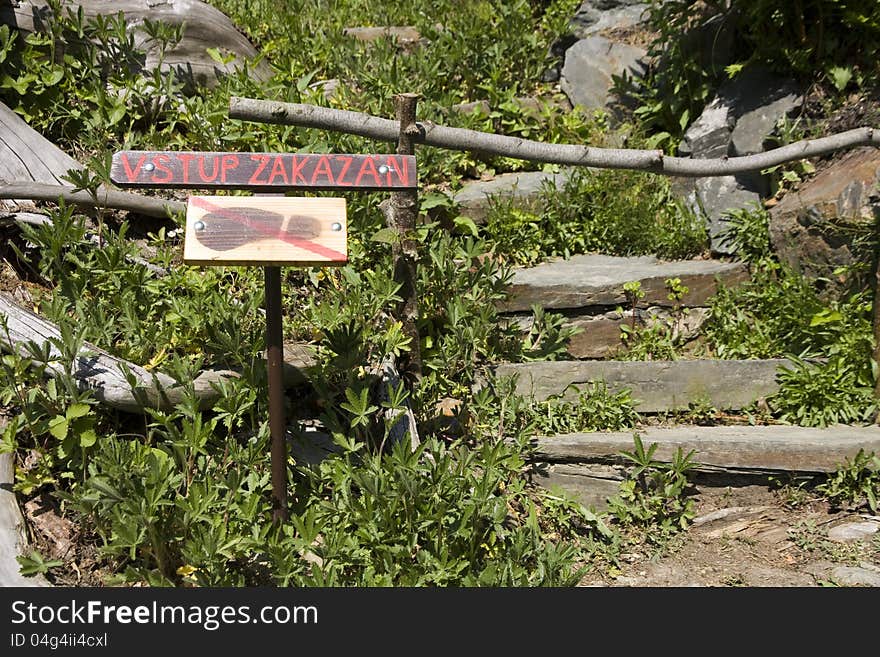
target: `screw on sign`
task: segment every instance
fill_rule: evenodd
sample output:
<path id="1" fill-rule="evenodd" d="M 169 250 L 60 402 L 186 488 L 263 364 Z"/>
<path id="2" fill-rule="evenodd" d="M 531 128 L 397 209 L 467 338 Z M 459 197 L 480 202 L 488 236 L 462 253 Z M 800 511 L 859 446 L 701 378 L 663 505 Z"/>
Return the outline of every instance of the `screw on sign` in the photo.
<path id="1" fill-rule="evenodd" d="M 286 448 L 284 406 L 281 289 L 280 266 L 337 266 L 347 263 L 347 220 L 345 198 L 208 196 L 190 196 L 187 207 L 183 262 L 193 265 L 255 265 L 264 266 L 267 328 L 266 332 L 271 446 L 273 519 L 277 522 L 287 518 Z M 113 156 L 110 179 L 120 187 L 211 189 L 331 190 L 392 191 L 417 188 L 416 161 L 413 155 L 381 154 L 295 154 L 147 151 L 120 151 Z"/>

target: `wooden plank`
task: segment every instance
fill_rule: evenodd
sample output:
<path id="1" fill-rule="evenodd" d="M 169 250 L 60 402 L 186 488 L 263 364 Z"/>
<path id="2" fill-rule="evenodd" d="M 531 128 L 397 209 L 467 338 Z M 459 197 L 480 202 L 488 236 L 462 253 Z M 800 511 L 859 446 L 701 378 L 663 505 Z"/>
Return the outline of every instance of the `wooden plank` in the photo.
<path id="1" fill-rule="evenodd" d="M 347 239 L 346 200 L 341 198 L 208 196 L 191 196 L 188 203 L 183 259 L 185 263 L 195 265 L 274 265 L 323 266 L 341 265 L 347 263 Z"/>
<path id="2" fill-rule="evenodd" d="M 723 360 L 704 359 L 671 361 L 555 361 L 497 365 L 494 373 L 499 376 L 518 376 L 516 390 L 518 395 L 531 396 L 540 401 L 556 395 L 563 395 L 567 399 L 577 399 L 577 386 L 592 381 L 604 381 L 613 392 L 626 388 L 631 390 L 637 411 L 647 413 L 687 409 L 690 402 L 707 401 L 720 410 L 739 410 L 762 398 L 778 391 L 776 376 L 779 366 L 792 366 L 788 359 L 748 360 Z"/>
<path id="3" fill-rule="evenodd" d="M 418 188 L 415 156 L 388 154 L 340 154 L 146 151 L 121 151 L 114 154 L 111 169 L 111 181 L 122 187 L 179 188 L 206 189 L 248 189 L 271 188 L 277 190 L 293 189 L 336 190 L 354 189 L 363 190 L 393 190 Z"/>
<path id="4" fill-rule="evenodd" d="M 116 357 L 88 342 L 84 342 L 71 366 L 73 375 L 81 389 L 90 389 L 98 401 L 113 408 L 134 413 L 143 413 L 144 408 L 154 408 L 165 411 L 172 409 L 184 399 L 186 392 L 183 387 L 171 377 L 160 372 L 151 372 L 138 365 Z M 52 360 L 45 371 L 48 377 L 68 373 L 55 342 L 60 339 L 60 329 L 47 319 L 18 306 L 10 296 L 0 292 L 0 320 L 6 321 L 6 331 L 0 331 L 0 346 L 4 351 L 15 352 L 26 358 L 29 354 L 26 344 L 30 341 L 40 344 L 49 343 Z M 202 409 L 210 409 L 219 397 L 217 386 L 221 381 L 239 377 L 239 372 L 223 369 L 205 369 L 192 381 Z M 285 350 L 289 360 L 284 363 L 285 385 L 291 387 L 301 385 L 307 381 L 314 361 L 300 344 L 286 346 Z M 127 369 L 136 380 L 133 390 L 122 369 Z"/>

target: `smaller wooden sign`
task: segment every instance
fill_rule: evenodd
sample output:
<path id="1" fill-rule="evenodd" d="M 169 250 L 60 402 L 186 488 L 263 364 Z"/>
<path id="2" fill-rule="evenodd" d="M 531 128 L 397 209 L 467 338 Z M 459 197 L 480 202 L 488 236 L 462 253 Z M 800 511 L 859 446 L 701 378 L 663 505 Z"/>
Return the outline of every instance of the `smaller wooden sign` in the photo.
<path id="1" fill-rule="evenodd" d="M 388 154 L 341 154 L 144 151 L 120 151 L 113 155 L 110 176 L 112 182 L 121 187 L 144 188 L 237 189 L 255 189 L 269 187 L 278 190 L 302 188 L 308 189 L 339 190 L 351 189 L 380 191 L 385 190 L 414 189 L 418 185 L 415 156 Z"/>
<path id="2" fill-rule="evenodd" d="M 208 196 L 191 196 L 188 202 L 183 259 L 185 263 L 197 265 L 274 265 L 324 266 L 341 265 L 347 263 L 347 240 L 346 201 L 342 198 Z"/>

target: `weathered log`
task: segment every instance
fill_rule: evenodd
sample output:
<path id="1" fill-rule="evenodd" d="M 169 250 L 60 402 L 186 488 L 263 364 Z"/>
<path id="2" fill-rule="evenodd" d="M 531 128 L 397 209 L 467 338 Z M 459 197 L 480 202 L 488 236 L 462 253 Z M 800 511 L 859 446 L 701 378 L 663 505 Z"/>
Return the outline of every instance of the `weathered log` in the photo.
<path id="1" fill-rule="evenodd" d="M 4 104 L 0 102 L 0 181 L 22 181 L 53 184 L 70 184 L 64 182 L 62 177 L 71 169 L 81 170 L 83 166 L 34 130 L 17 114 Z"/>
<path id="2" fill-rule="evenodd" d="M 95 207 L 95 200 L 89 192 L 83 190 L 77 191 L 63 177 L 71 170 L 82 170 L 83 166 L 34 130 L 19 116 L 4 104 L 0 102 L 0 199 L 27 199 L 55 202 L 62 198 L 69 203 L 89 207 Z M 101 187 L 98 191 L 98 202 L 106 208 L 120 209 L 165 219 L 171 213 L 184 213 L 186 208 L 183 202 L 165 200 Z"/>
<path id="3" fill-rule="evenodd" d="M 74 11 L 81 5 L 85 17 L 114 16 L 122 11 L 129 29 L 133 28 L 135 47 L 145 52 L 144 70 L 153 70 L 160 64 L 158 45 L 151 40 L 142 28 L 145 20 L 175 25 L 184 25 L 183 37 L 178 45 L 166 53 L 161 65 L 162 70 L 174 69 L 187 82 L 202 85 L 214 85 L 221 76 L 241 67 L 243 62 L 253 62 L 250 75 L 258 81 L 268 80 L 271 75 L 271 68 L 258 58 L 258 52 L 223 13 L 208 4 L 194 0 L 63 0 L 64 7 Z M 7 24 L 24 32 L 33 32 L 45 19 L 49 10 L 47 3 L 36 0 L 23 0 L 13 5 L 5 2 L 0 9 L 0 23 Z M 221 53 L 234 55 L 232 61 L 222 64 L 211 58 L 207 52 L 207 48 L 217 48 Z"/>
<path id="4" fill-rule="evenodd" d="M 70 372 L 82 389 L 91 389 L 97 400 L 113 408 L 130 412 L 141 412 L 146 408 L 169 410 L 183 400 L 185 391 L 183 386 L 167 375 L 150 372 L 140 366 L 113 356 L 92 344 L 84 341 L 75 362 L 71 364 Z M 49 341 L 51 358 L 59 358 L 60 352 L 51 340 L 60 338 L 60 331 L 56 325 L 44 318 L 17 305 L 5 293 L 0 293 L 0 348 L 27 357 L 26 343 L 32 341 L 40 345 Z M 219 396 L 214 386 L 222 381 L 239 377 L 240 373 L 226 368 L 209 368 L 201 372 L 192 382 L 202 410 L 210 408 Z M 308 380 L 308 371 L 315 363 L 300 345 L 292 349 L 283 371 L 285 388 L 301 385 Z M 47 375 L 57 376 L 66 372 L 63 363 L 56 361 L 47 366 Z M 135 378 L 135 388 L 130 387 L 122 369 L 126 367 Z M 5 318 L 6 324 L 5 331 L 1 325 Z"/>
<path id="5" fill-rule="evenodd" d="M 869 127 L 858 128 L 827 137 L 801 141 L 755 155 L 712 159 L 696 159 L 666 156 L 661 150 L 618 149 L 540 142 L 502 135 L 442 126 L 429 122 L 420 122 L 415 141 L 426 145 L 545 163 L 613 169 L 641 170 L 669 176 L 692 177 L 725 176 L 757 170 L 858 146 L 880 146 L 880 134 Z M 230 118 L 339 131 L 378 140 L 393 142 L 398 139 L 398 122 L 357 112 L 300 104 L 230 97 Z"/>
<path id="6" fill-rule="evenodd" d="M 90 192 L 83 190 L 75 190 L 74 186 L 36 183 L 11 183 L 7 184 L 0 182 L 0 199 L 24 198 L 50 202 L 56 202 L 60 199 L 75 205 L 87 207 L 95 207 L 99 205 L 104 208 L 124 210 L 163 219 L 173 213 L 183 213 L 187 209 L 184 202 L 160 199 L 101 187 L 97 194 L 97 204 Z"/>
<path id="7" fill-rule="evenodd" d="M 25 577 L 20 574 L 20 565 L 15 558 L 24 553 L 28 543 L 23 518 L 12 488 L 14 481 L 14 470 L 13 453 L 2 453 L 0 457 L 0 587 L 41 587 L 50 586 L 49 582 L 40 574 L 30 577 Z"/>
<path id="8" fill-rule="evenodd" d="M 144 408 L 171 409 L 184 398 L 184 388 L 168 375 L 150 372 L 138 365 L 113 356 L 88 342 L 83 342 L 76 359 L 70 366 L 70 372 L 82 389 L 90 389 L 99 401 L 111 407 L 130 412 L 141 412 Z M 5 350 L 28 356 L 26 344 L 31 341 L 38 344 L 49 343 L 51 358 L 60 359 L 60 350 L 51 340 L 60 340 L 61 334 L 57 326 L 36 314 L 18 306 L 4 295 L 0 293 L 0 319 L 6 318 L 5 330 L 0 329 L 0 344 Z M 206 370 L 192 382 L 203 408 L 209 408 L 219 395 L 211 384 L 225 378 L 239 376 L 235 372 L 224 370 Z M 68 370 L 62 362 L 55 360 L 47 365 L 46 372 L 51 376 L 64 375 Z M 136 381 L 134 389 L 129 385 L 122 368 L 127 368 Z"/>

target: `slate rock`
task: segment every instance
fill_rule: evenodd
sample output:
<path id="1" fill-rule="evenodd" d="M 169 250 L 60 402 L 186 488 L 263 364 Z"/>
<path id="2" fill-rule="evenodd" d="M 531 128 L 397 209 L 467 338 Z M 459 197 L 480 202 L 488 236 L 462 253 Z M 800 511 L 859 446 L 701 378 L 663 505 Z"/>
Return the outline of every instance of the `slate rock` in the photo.
<path id="1" fill-rule="evenodd" d="M 760 207 L 762 195 L 761 181 L 746 174 L 734 176 L 718 176 L 694 179 L 691 183 L 692 187 L 685 200 L 691 210 L 705 217 L 710 241 L 710 250 L 714 255 L 735 255 L 735 250 L 727 235 L 730 226 L 729 213 L 736 210 Z"/>
<path id="2" fill-rule="evenodd" d="M 566 171 L 558 173 L 532 172 L 518 172 L 501 174 L 490 180 L 479 180 L 466 183 L 453 197 L 461 214 L 470 218 L 477 224 L 484 223 L 493 204 L 502 201 L 507 201 L 517 208 L 534 211 L 538 210 L 542 191 L 549 186 L 559 188 L 563 186 L 569 175 Z"/>
<path id="3" fill-rule="evenodd" d="M 839 542 L 852 542 L 870 538 L 880 530 L 880 522 L 865 521 L 863 522 L 851 522 L 838 525 L 828 530 L 828 539 Z"/>
<path id="4" fill-rule="evenodd" d="M 747 268 L 743 263 L 703 260 L 662 261 L 653 256 L 621 257 L 597 254 L 576 255 L 567 260 L 552 260 L 533 267 L 515 270 L 510 286 L 510 296 L 499 308 L 507 312 L 528 311 L 534 303 L 551 309 L 580 308 L 595 306 L 615 306 L 627 303 L 623 288 L 628 281 L 640 281 L 645 297 L 641 302 L 643 306 L 653 305 L 668 307 L 673 303 L 667 298 L 666 279 L 678 277 L 689 290 L 682 300 L 684 306 L 705 306 L 707 301 L 717 290 L 716 277 L 729 287 L 748 278 Z"/>
<path id="5" fill-rule="evenodd" d="M 731 109 L 735 125 L 731 134 L 731 148 L 728 155 L 737 156 L 755 154 L 765 150 L 763 144 L 767 137 L 773 133 L 776 126 L 780 120 L 797 112 L 803 104 L 803 97 L 800 87 L 793 79 L 779 76 L 762 67 L 754 66 L 746 69 L 734 78 L 723 84 L 718 91 L 718 95 Z"/>
<path id="6" fill-rule="evenodd" d="M 585 0 L 577 10 L 569 25 L 569 31 L 580 40 L 608 29 L 617 29 L 630 27 L 642 22 L 649 4 L 641 0 Z"/>
<path id="7" fill-rule="evenodd" d="M 857 586 L 880 587 L 880 572 L 875 570 L 862 567 L 850 566 L 838 566 L 832 570 L 831 576 L 832 580 L 840 585 L 849 586 Z"/>
<path id="8" fill-rule="evenodd" d="M 763 67 L 753 66 L 721 85 L 716 95 L 696 120 L 689 126 L 679 147 L 679 153 L 682 157 L 711 158 L 748 155 L 763 152 L 765 140 L 772 134 L 781 119 L 797 111 L 802 104 L 803 98 L 798 86 L 793 80 L 775 75 Z M 769 192 L 769 180 L 758 171 L 731 176 L 699 178 L 675 186 L 691 209 L 706 218 L 712 252 L 721 255 L 734 255 L 733 246 L 723 237 L 728 228 L 728 212 L 756 207 Z"/>
<path id="9" fill-rule="evenodd" d="M 731 139 L 731 135 L 735 125 L 735 118 L 732 113 L 729 104 L 725 103 L 722 98 L 716 96 L 704 109 L 698 118 L 693 121 L 686 131 L 682 142 L 679 147 L 679 155 L 683 157 L 706 158 L 717 158 L 727 155 Z"/>
<path id="10" fill-rule="evenodd" d="M 647 51 L 636 46 L 615 42 L 603 37 L 595 35 L 578 41 L 566 51 L 560 86 L 573 105 L 579 105 L 588 109 L 606 109 L 616 100 L 611 92 L 613 83 L 612 76 L 627 73 L 631 76 L 640 76 L 644 74 L 645 66 L 643 59 Z"/>
<path id="11" fill-rule="evenodd" d="M 851 151 L 804 183 L 795 191 L 787 193 L 777 205 L 770 210 L 770 229 L 771 243 L 777 256 L 800 273 L 811 278 L 833 278 L 833 272 L 836 268 L 861 262 L 870 263 L 872 255 L 867 247 L 858 245 L 853 236 L 870 231 L 880 211 L 880 151 L 871 147 Z"/>

